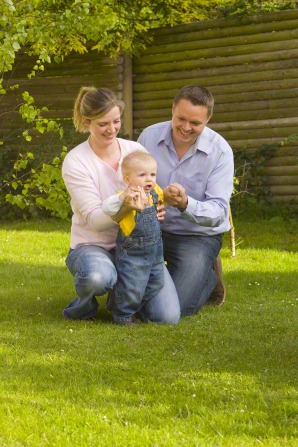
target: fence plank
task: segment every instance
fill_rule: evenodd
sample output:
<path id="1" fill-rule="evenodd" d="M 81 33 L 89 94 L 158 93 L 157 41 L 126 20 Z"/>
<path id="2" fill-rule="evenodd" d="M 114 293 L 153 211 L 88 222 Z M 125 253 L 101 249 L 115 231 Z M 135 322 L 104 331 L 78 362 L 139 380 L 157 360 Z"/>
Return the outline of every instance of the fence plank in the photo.
<path id="1" fill-rule="evenodd" d="M 147 84 L 160 82 L 174 80 L 211 76 L 218 76 L 218 66 L 207 66 L 207 68 L 203 67 L 197 68 L 197 67 L 193 70 L 183 70 L 160 73 L 149 73 L 140 75 L 138 79 L 138 84 L 142 90 L 143 85 L 145 88 Z M 298 64 L 297 58 L 298 56 L 298 49 L 295 57 L 288 57 L 287 59 L 256 63 L 231 65 L 223 66 L 220 71 L 221 75 L 223 76 L 247 73 L 267 71 L 278 70 L 290 68 L 297 68 Z"/>
<path id="2" fill-rule="evenodd" d="M 214 23 L 209 22 L 212 26 L 206 29 L 200 29 L 199 25 L 203 23 L 206 24 L 207 21 L 199 23 L 183 25 L 182 27 L 175 27 L 174 32 L 165 35 L 161 29 L 158 30 L 154 37 L 153 45 L 148 48 L 144 51 L 144 54 L 153 53 L 158 46 L 170 44 L 174 41 L 178 43 L 183 42 L 187 42 L 201 40 L 206 40 L 226 37 L 265 33 L 268 32 L 274 32 L 282 30 L 297 29 L 297 22 L 298 16 L 297 11 L 295 12 L 296 18 L 287 18 L 284 20 L 263 22 L 251 26 L 251 23 L 242 25 L 238 22 L 236 26 L 231 19 L 225 21 L 226 27 L 214 26 Z M 219 20 L 216 24 L 220 24 Z"/>
<path id="3" fill-rule="evenodd" d="M 287 40 L 272 42 L 245 44 L 240 44 L 232 46 L 226 46 L 211 48 L 206 48 L 206 47 L 193 50 L 181 51 L 173 53 L 157 54 L 145 56 L 142 58 L 143 62 L 148 65 L 169 62 L 177 62 L 190 59 L 203 58 L 207 58 L 217 56 L 226 57 L 234 55 L 258 53 L 270 52 L 283 50 L 284 48 L 291 49 L 297 48 L 297 38 L 293 39 L 290 38 Z"/>
<path id="4" fill-rule="evenodd" d="M 287 155 L 283 156 L 276 156 L 273 158 L 267 161 L 266 166 L 287 166 L 298 165 L 298 152 L 296 148 L 296 155 L 291 156 Z M 297 144 L 298 146 L 298 141 Z"/>
<path id="5" fill-rule="evenodd" d="M 286 185 L 291 185 L 289 186 L 296 185 L 294 186 L 298 185 L 298 175 L 285 176 L 279 175 L 281 176 L 272 176 L 268 177 L 264 180 L 264 184 L 269 186 Z"/>
<path id="6" fill-rule="evenodd" d="M 162 54 L 166 56 L 169 54 L 175 55 L 180 52 L 203 49 L 209 48 L 230 47 L 238 47 L 238 45 L 245 45 L 269 43 L 289 40 L 298 38 L 298 31 L 296 27 L 293 29 L 288 29 L 288 23 L 286 23 L 287 28 L 273 33 L 272 27 L 266 33 L 264 29 L 256 34 L 247 34 L 244 30 L 244 32 L 235 36 L 231 36 L 231 32 L 230 28 L 226 28 L 227 34 L 218 33 L 218 37 L 214 38 L 207 38 L 202 35 L 193 41 L 184 40 L 183 42 L 178 42 L 175 35 L 171 43 L 156 45 L 152 45 L 146 49 L 143 53 L 144 60 L 147 62 L 151 60 L 155 56 Z M 240 26 L 237 31 L 241 31 Z"/>
<path id="7" fill-rule="evenodd" d="M 215 85 L 209 88 L 215 97 L 215 102 L 217 93 L 225 94 L 226 95 L 238 93 L 248 92 L 265 91 L 279 89 L 283 89 L 287 90 L 293 88 L 298 88 L 298 78 L 294 78 L 290 79 L 281 79 L 273 80 L 253 82 L 245 82 L 245 77 L 242 82 L 223 85 L 217 86 Z M 171 89 L 165 89 L 164 91 L 160 90 L 148 92 L 134 92 L 134 99 L 136 102 L 140 101 L 153 100 L 157 99 L 167 101 L 171 103 L 175 94 L 177 93 L 177 88 L 173 88 Z M 178 89 L 185 85 L 185 82 L 180 82 Z M 194 78 L 192 83 L 197 83 Z M 205 84 L 209 86 L 209 83 Z M 134 86 L 136 85 L 134 82 Z"/>
<path id="8" fill-rule="evenodd" d="M 268 166 L 263 169 L 262 173 L 267 176 L 280 176 L 284 175 L 291 176 L 297 176 L 298 174 L 298 166 L 285 166 L 287 167 L 281 166 Z"/>
<path id="9" fill-rule="evenodd" d="M 133 72 L 138 75 L 157 76 L 160 74 L 181 71 L 214 67 L 224 67 L 250 63 L 260 63 L 268 61 L 272 61 L 285 60 L 297 57 L 297 45 L 290 49 L 283 48 L 272 52 L 253 53 L 225 56 L 210 54 L 210 58 L 201 58 L 180 60 L 178 65 L 176 61 L 172 62 L 152 64 L 150 66 L 150 70 L 147 65 L 143 65 L 134 60 L 134 65 Z"/>
<path id="10" fill-rule="evenodd" d="M 298 185 L 294 184 L 296 185 L 275 185 L 270 186 L 270 189 L 273 194 L 278 195 L 283 195 L 287 196 L 292 195 L 297 196 L 298 194 Z"/>
<path id="11" fill-rule="evenodd" d="M 160 36 L 161 42 L 169 35 L 174 35 L 187 33 L 191 31 L 198 31 L 207 30 L 215 28 L 225 29 L 225 28 L 234 26 L 237 28 L 244 25 L 254 25 L 254 27 L 258 24 L 263 24 L 267 22 L 272 23 L 270 24 L 280 21 L 285 21 L 298 19 L 298 9 L 291 10 L 281 11 L 263 14 L 258 14 L 247 16 L 225 19 L 209 20 L 181 25 L 173 27 L 161 28 L 157 30 L 156 37 Z"/>

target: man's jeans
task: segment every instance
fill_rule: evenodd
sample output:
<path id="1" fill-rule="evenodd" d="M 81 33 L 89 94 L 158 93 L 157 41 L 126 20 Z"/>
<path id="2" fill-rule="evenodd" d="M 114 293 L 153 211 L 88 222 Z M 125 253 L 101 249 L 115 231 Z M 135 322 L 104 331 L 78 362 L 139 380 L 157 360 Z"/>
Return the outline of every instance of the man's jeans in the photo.
<path id="1" fill-rule="evenodd" d="M 63 312 L 64 318 L 83 319 L 87 319 L 96 315 L 98 304 L 96 296 L 101 296 L 113 288 L 117 279 L 117 274 L 114 262 L 114 254 L 96 246 L 88 245 L 69 250 L 66 262 L 67 266 L 74 278 L 76 291 L 78 296 L 66 306 Z M 166 268 L 164 266 L 164 286 L 160 292 L 153 298 L 145 303 L 140 313 L 141 318 L 146 321 L 150 321 L 160 323 L 177 324 L 180 319 L 180 309 L 179 302 L 176 290 L 172 280 Z"/>
<path id="2" fill-rule="evenodd" d="M 213 267 L 214 262 L 218 255 L 222 245 L 222 235 L 206 236 L 192 236 L 176 235 L 163 232 L 164 256 L 169 271 L 176 287 L 180 303 L 181 312 L 181 316 L 187 316 L 196 313 L 201 307 L 205 305 L 217 282 L 217 279 Z"/>

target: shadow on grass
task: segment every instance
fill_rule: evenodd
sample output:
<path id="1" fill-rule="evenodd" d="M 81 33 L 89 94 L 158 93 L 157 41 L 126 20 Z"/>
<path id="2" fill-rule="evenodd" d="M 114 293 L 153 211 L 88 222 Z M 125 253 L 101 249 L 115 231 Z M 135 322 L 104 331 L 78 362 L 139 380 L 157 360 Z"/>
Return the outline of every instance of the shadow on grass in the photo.
<path id="1" fill-rule="evenodd" d="M 0 266 L 0 272 L 1 282 L 3 286 L 0 290 L 0 312 L 1 320 L 25 322 L 28 319 L 46 319 L 47 323 L 61 320 L 65 321 L 62 317 L 61 313 L 63 309 L 76 295 L 73 278 L 66 267 L 54 267 L 41 264 L 36 265 L 10 262 L 4 263 Z M 106 301 L 106 296 L 98 297 L 100 309 L 100 318 L 104 321 L 111 322 L 111 315 L 107 310 L 105 305 Z"/>
<path id="2" fill-rule="evenodd" d="M 275 272 L 262 272 L 262 283 L 257 273 L 239 271 L 226 274 L 225 278 L 228 285 L 228 295 L 226 304 L 220 308 L 208 306 L 204 307 L 196 316 L 184 318 L 178 326 L 154 325 L 141 325 L 136 329 L 136 333 L 145 332 L 146 337 L 135 340 L 134 348 L 146 353 L 150 343 L 153 351 L 165 352 L 165 360 L 175 352 L 175 360 L 180 359 L 184 367 L 195 368 L 195 358 L 217 371 L 222 369 L 254 374 L 263 374 L 266 369 L 275 368 L 279 381 L 290 380 L 288 372 L 279 375 L 279 367 L 291 370 L 295 357 L 295 347 L 294 338 L 296 329 L 297 307 L 296 273 L 280 273 L 277 281 Z M 63 309 L 75 296 L 73 279 L 65 267 L 27 266 L 20 264 L 1 266 L 0 274 L 4 285 L 0 290 L 0 309 L 1 321 L 8 325 L 40 327 L 40 332 L 53 332 L 56 325 L 75 328 L 81 332 L 89 324 L 88 331 L 105 331 L 104 327 L 109 327 L 109 337 L 119 337 L 119 329 L 111 325 L 103 325 L 63 320 L 61 313 Z M 98 297 L 99 307 L 98 315 L 101 322 L 110 323 L 111 317 L 105 306 L 106 297 Z M 168 331 L 178 336 L 172 340 L 167 338 Z M 45 347 L 41 341 L 40 348 L 36 345 L 36 349 L 42 353 Z M 150 329 L 154 327 L 153 341 L 150 338 Z M 130 334 L 121 328 L 121 334 Z M 100 345 L 105 344 L 107 340 L 100 340 Z M 16 274 L 11 277 L 12 270 Z M 158 340 L 154 339 L 158 332 Z"/>
<path id="3" fill-rule="evenodd" d="M 26 221 L 22 220 L 15 220 L 11 222 L 0 221 L 0 230 L 13 231 L 48 232 L 53 232 L 57 231 L 65 233 L 65 232 L 70 233 L 71 221 L 67 221 L 59 219 L 54 218 L 50 219 L 49 218 L 45 219 L 42 219 Z"/>

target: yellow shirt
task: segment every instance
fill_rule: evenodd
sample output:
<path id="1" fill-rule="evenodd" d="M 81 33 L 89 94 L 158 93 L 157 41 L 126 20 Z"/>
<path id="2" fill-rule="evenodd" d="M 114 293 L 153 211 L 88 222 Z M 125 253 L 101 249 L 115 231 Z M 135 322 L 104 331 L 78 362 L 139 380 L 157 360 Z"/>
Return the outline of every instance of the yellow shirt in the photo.
<path id="1" fill-rule="evenodd" d="M 124 236 L 129 236 L 130 234 L 133 230 L 136 224 L 135 220 L 136 212 L 137 211 L 133 210 L 125 216 L 119 223 L 120 228 Z M 163 190 L 156 184 L 154 188 L 153 188 L 157 194 L 159 203 L 164 203 L 164 197 Z M 149 206 L 153 206 L 153 199 L 151 193 L 150 195 L 149 202 Z"/>

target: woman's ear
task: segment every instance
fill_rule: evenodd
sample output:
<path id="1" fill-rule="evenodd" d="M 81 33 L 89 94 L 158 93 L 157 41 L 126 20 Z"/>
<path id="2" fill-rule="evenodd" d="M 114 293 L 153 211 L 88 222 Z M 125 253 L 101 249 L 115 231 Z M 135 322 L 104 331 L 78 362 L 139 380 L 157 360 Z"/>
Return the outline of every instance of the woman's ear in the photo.
<path id="1" fill-rule="evenodd" d="M 89 127 L 90 122 L 91 120 L 86 118 L 86 116 L 85 118 L 83 115 L 82 120 L 85 126 Z"/>

